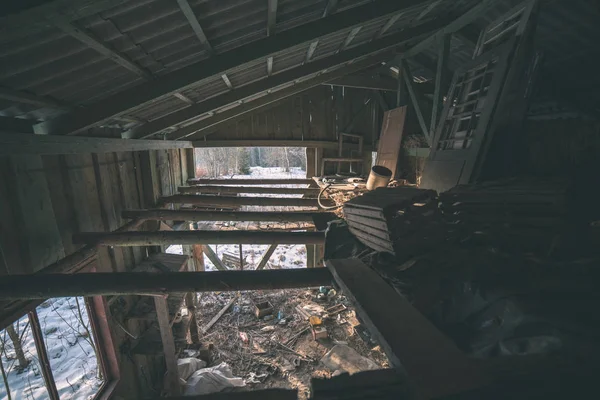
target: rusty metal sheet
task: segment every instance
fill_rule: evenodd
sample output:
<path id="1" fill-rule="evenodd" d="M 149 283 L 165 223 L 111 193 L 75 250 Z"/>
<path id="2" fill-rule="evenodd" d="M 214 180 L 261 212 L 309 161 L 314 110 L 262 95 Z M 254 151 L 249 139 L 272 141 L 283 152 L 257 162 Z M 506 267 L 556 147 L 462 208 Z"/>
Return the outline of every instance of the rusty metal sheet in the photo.
<path id="1" fill-rule="evenodd" d="M 407 106 L 402 106 L 385 112 L 379 142 L 377 154 L 376 165 L 384 166 L 392 171 L 392 179 L 394 178 L 400 152 L 400 148 L 406 114 Z"/>

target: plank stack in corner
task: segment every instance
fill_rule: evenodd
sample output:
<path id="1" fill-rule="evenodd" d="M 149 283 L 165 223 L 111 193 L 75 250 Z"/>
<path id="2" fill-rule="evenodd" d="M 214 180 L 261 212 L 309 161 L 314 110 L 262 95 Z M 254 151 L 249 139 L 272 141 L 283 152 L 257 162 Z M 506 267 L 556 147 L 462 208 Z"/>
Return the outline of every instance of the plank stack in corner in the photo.
<path id="1" fill-rule="evenodd" d="M 397 187 L 395 188 L 379 188 L 375 190 L 354 198 L 344 204 L 344 216 L 349 226 L 350 231 L 365 245 L 377 251 L 386 252 L 396 255 L 404 254 L 415 246 L 419 246 L 427 241 L 428 232 L 438 224 L 430 222 L 440 222 L 438 210 L 437 193 L 433 190 L 420 189 L 412 187 Z"/>

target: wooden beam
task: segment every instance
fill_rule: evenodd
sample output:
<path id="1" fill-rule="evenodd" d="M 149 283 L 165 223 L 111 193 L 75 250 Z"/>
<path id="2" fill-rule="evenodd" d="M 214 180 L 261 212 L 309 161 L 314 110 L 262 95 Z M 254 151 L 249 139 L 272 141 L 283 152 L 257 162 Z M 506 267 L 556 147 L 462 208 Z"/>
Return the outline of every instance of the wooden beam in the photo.
<path id="1" fill-rule="evenodd" d="M 39 96 L 28 92 L 15 90 L 10 88 L 4 87 L 0 87 L 0 99 L 27 104 L 36 105 L 34 106 L 60 109 L 64 109 L 69 108 L 69 106 L 57 100 L 47 96 Z"/>
<path id="2" fill-rule="evenodd" d="M 198 62 L 164 75 L 160 78 L 122 91 L 88 106 L 84 109 L 69 113 L 40 124 L 39 131 L 51 134 L 73 134 L 107 121 L 116 115 L 124 114 L 141 105 L 192 87 L 213 76 L 252 61 L 261 60 L 292 47 L 307 43 L 324 36 L 348 29 L 419 4 L 421 0 L 408 0 L 400 2 L 393 0 L 377 0 L 327 17 L 325 21 L 319 19 L 282 32 L 276 35 L 252 42 L 246 45 Z"/>
<path id="3" fill-rule="evenodd" d="M 84 232 L 73 235 L 73 244 L 92 244 L 106 246 L 118 246 L 125 247 L 180 244 L 184 245 L 197 244 L 274 244 L 324 244 L 324 232 L 280 232 L 258 231 L 198 231 L 168 231 L 146 232 Z"/>
<path id="4" fill-rule="evenodd" d="M 481 0 L 481 2 L 476 6 L 472 8 L 434 34 L 421 41 L 410 49 L 402 54 L 402 57 L 409 58 L 433 46 L 438 39 L 438 37 L 453 33 L 459 30 L 472 22 L 486 12 L 488 8 L 494 4 L 494 0 Z"/>
<path id="5" fill-rule="evenodd" d="M 289 179 L 285 178 L 269 179 L 228 179 L 196 178 L 192 178 L 187 181 L 188 184 L 217 185 L 272 185 L 277 184 L 302 185 L 308 185 L 314 182 L 312 179 Z"/>
<path id="6" fill-rule="evenodd" d="M 326 214 L 328 213 L 294 211 L 282 212 L 228 211 L 197 211 L 156 209 L 158 210 L 125 210 L 121 212 L 122 218 L 149 220 L 176 221 L 249 221 L 280 222 L 297 222 L 301 221 L 312 222 L 314 214 Z"/>
<path id="7" fill-rule="evenodd" d="M 278 0 L 268 0 L 268 8 L 267 13 L 268 11 L 267 22 L 267 36 L 269 36 L 273 35 L 275 31 L 276 21 L 277 10 L 278 4 Z"/>
<path id="8" fill-rule="evenodd" d="M 187 0 L 177 0 L 179 6 L 181 10 L 185 16 L 194 32 L 201 43 L 209 53 L 209 54 L 213 54 L 213 49 L 208 40 L 193 10 L 189 4 Z"/>
<path id="9" fill-rule="evenodd" d="M 381 37 L 396 23 L 401 16 L 405 14 L 405 12 L 403 11 L 397 13 L 390 18 L 381 28 L 373 38 L 373 40 L 379 39 Z"/>
<path id="10" fill-rule="evenodd" d="M 256 270 L 260 270 L 264 269 L 264 268 L 272 255 L 276 249 L 278 245 L 276 244 L 272 244 L 267 250 L 261 259 L 260 263 L 259 264 L 256 269 Z"/>
<path id="11" fill-rule="evenodd" d="M 385 60 L 392 58 L 394 54 L 379 54 L 346 66 L 301 82 L 291 86 L 281 87 L 306 76 L 317 73 L 325 69 L 342 64 L 362 55 L 388 49 L 399 45 L 398 40 L 390 40 L 386 39 L 370 46 L 359 46 L 345 52 L 328 57 L 305 65 L 290 69 L 217 96 L 192 106 L 171 113 L 132 130 L 130 136 L 138 138 L 143 138 L 151 136 L 168 128 L 186 121 L 196 119 L 200 116 L 231 104 L 238 103 L 236 107 L 226 111 L 220 112 L 210 118 L 191 124 L 168 135 L 168 139 L 177 139 L 186 137 L 193 133 L 195 128 L 214 125 L 214 121 L 222 121 L 226 120 L 223 116 L 234 112 L 234 115 L 238 115 L 240 110 L 247 112 L 252 111 L 259 107 L 291 96 L 319 85 L 324 82 L 364 69 Z M 263 96 L 244 102 L 246 98 L 255 96 L 262 92 Z"/>
<path id="12" fill-rule="evenodd" d="M 362 26 L 360 26 L 353 28 L 348 34 L 348 35 L 338 50 L 339 51 L 344 51 L 351 43 L 362 28 Z"/>
<path id="13" fill-rule="evenodd" d="M 400 73 L 404 80 L 408 92 L 420 126 L 422 131 L 428 142 L 431 147 L 432 141 L 432 137 L 426 124 L 424 116 L 421 107 L 420 100 L 417 95 L 414 85 L 413 76 L 408 65 L 405 60 L 401 60 L 401 73 Z"/>
<path id="14" fill-rule="evenodd" d="M 78 26 L 64 18 L 56 17 L 51 20 L 54 25 L 65 33 L 85 44 L 91 48 L 141 77 L 147 80 L 152 79 L 152 74 L 148 71 L 138 65 L 126 56 L 113 49 L 96 38 L 89 32 L 83 28 Z"/>
<path id="15" fill-rule="evenodd" d="M 193 141 L 192 144 L 195 148 L 210 148 L 233 147 L 303 147 L 337 149 L 338 145 L 338 141 L 302 140 L 280 140 L 276 139 L 274 140 L 270 139 L 266 140 L 249 139 L 247 140 L 221 140 Z"/>
<path id="16" fill-rule="evenodd" d="M 273 57 L 268 57 L 267 60 L 267 75 L 270 76 L 272 75 L 273 67 Z"/>
<path id="17" fill-rule="evenodd" d="M 219 208 L 224 207 L 253 206 L 280 206 L 303 207 L 318 207 L 317 199 L 301 198 L 256 197 L 232 197 L 193 195 L 172 195 L 160 199 L 160 204 L 186 204 Z M 323 204 L 332 205 L 331 201 L 322 201 Z"/>
<path id="18" fill-rule="evenodd" d="M 318 39 L 310 43 L 309 47 L 308 47 L 304 62 L 306 63 L 310 62 L 316 50 L 319 43 L 319 41 Z"/>
<path id="19" fill-rule="evenodd" d="M 223 265 L 221 260 L 219 259 L 217 255 L 212 249 L 209 245 L 203 245 L 203 251 L 204 253 L 218 270 L 223 271 L 227 271 L 228 269 Z"/>
<path id="20" fill-rule="evenodd" d="M 414 385 L 415 398 L 435 398 L 456 393 L 473 388 L 488 382 L 487 378 L 478 363 L 470 361 L 456 346 L 451 340 L 442 333 L 426 318 L 411 305 L 404 297 L 400 295 L 372 269 L 357 259 L 329 260 L 326 263 L 336 282 L 350 301 L 356 308 L 357 313 L 375 339 L 381 346 L 393 367 L 403 370 Z"/>
<path id="21" fill-rule="evenodd" d="M 451 37 L 451 35 L 447 34 L 439 38 L 438 45 L 438 55 L 435 82 L 435 86 L 433 100 L 433 104 L 430 125 L 430 137 L 434 136 L 438 121 L 438 113 L 441 113 L 443 105 L 443 96 L 446 92 L 448 88 L 449 80 L 448 62 Z"/>
<path id="22" fill-rule="evenodd" d="M 165 273 L 144 272 L 96 273 L 29 275 L 16 275 L 4 276 L 0 282 L 0 300 L 43 299 L 59 297 L 120 295 L 125 294 L 161 294 L 177 292 L 199 292 L 222 291 L 257 290 L 315 287 L 332 284 L 331 272 L 323 268 L 312 269 L 301 269 L 225 271 Z"/>
<path id="23" fill-rule="evenodd" d="M 226 186 L 187 186 L 178 188 L 179 193 L 200 194 L 234 194 L 234 195 L 242 193 L 261 194 L 284 194 L 307 195 L 316 196 L 319 192 L 320 188 L 297 188 L 275 187 L 262 187 L 250 186 L 246 187 Z"/>
<path id="24" fill-rule="evenodd" d="M 223 392 L 206 395 L 191 395 L 176 397 L 169 397 L 164 400 L 298 400 L 298 391 L 295 389 L 262 389 L 260 390 L 255 390 L 240 392 Z"/>
<path id="25" fill-rule="evenodd" d="M 328 2 L 322 16 L 324 18 L 334 13 L 337 9 L 338 4 L 338 0 L 328 0 Z"/>
<path id="26" fill-rule="evenodd" d="M 419 14 L 415 20 L 416 21 L 418 21 L 422 19 L 430 13 L 442 0 L 435 0 L 432 2 Z"/>
<path id="27" fill-rule="evenodd" d="M 166 366 L 166 390 L 168 395 L 177 395 L 181 394 L 181 387 L 179 383 L 176 348 L 170 321 L 169 310 L 166 296 L 155 296 L 154 301 L 161 339 Z"/>
<path id="28" fill-rule="evenodd" d="M 367 75 L 347 75 L 340 78 L 324 83 L 324 85 L 339 86 L 364 89 L 388 91 L 397 91 L 397 84 L 395 80 L 391 78 L 375 77 Z"/>
<path id="29" fill-rule="evenodd" d="M 188 141 L 139 140 L 87 137 L 69 137 L 27 134 L 13 133 L 4 133 L 0 132 L 0 155 L 21 155 L 25 154 L 40 155 L 72 154 L 91 153 L 101 153 L 135 151 L 160 150 L 179 148 L 192 148 L 192 143 Z"/>
<path id="30" fill-rule="evenodd" d="M 233 88 L 233 86 L 228 77 L 227 74 L 222 74 L 221 77 L 224 82 L 229 89 L 232 90 Z"/>
<path id="31" fill-rule="evenodd" d="M 29 322 L 31 326 L 31 330 L 35 345 L 38 359 L 37 361 L 42 373 L 47 392 L 50 400 L 60 400 L 60 396 L 57 389 L 52 370 L 45 343 L 44 336 L 38 316 L 37 311 L 34 309 L 28 313 Z M 15 340 L 11 337 L 11 341 L 15 344 Z M 16 340 L 19 340 L 18 334 Z"/>

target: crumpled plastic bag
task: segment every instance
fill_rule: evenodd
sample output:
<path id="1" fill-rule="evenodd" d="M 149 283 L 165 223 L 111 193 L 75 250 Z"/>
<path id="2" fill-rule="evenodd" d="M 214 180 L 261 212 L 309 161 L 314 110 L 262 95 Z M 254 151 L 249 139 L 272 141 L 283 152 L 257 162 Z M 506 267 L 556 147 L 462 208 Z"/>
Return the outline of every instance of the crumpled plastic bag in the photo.
<path id="1" fill-rule="evenodd" d="M 183 358 L 177 360 L 178 376 L 185 381 L 196 371 L 207 366 L 206 362 L 202 360 L 195 358 Z"/>
<path id="2" fill-rule="evenodd" d="M 241 387 L 245 386 L 244 380 L 241 378 L 233 376 L 231 368 L 227 363 L 222 363 L 213 367 L 200 369 L 192 374 L 189 378 L 184 388 L 184 395 L 201 395 L 219 392 L 228 387 Z"/>

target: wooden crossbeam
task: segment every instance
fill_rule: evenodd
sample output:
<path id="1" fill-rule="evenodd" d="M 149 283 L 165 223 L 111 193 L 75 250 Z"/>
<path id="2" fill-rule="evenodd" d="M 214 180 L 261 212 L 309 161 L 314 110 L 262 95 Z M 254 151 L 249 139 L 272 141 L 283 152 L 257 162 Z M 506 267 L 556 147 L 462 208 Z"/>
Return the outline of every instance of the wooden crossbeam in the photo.
<path id="1" fill-rule="evenodd" d="M 86 232 L 73 234 L 73 244 L 92 244 L 106 246 L 120 246 L 124 247 L 181 244 L 183 245 L 198 244 L 275 244 L 324 244 L 324 232 L 280 232 L 258 231 L 196 231 L 169 231 L 147 232 Z"/>
<path id="2" fill-rule="evenodd" d="M 431 146 L 432 138 L 429 129 L 426 124 L 424 115 L 421 106 L 420 101 L 415 90 L 415 84 L 413 80 L 413 76 L 411 71 L 408 65 L 405 60 L 401 60 L 401 71 L 400 73 L 404 80 L 408 92 L 420 126 L 422 131 L 428 142 Z"/>
<path id="3" fill-rule="evenodd" d="M 438 43 L 438 56 L 436 70 L 434 95 L 433 98 L 433 104 L 430 125 L 431 138 L 434 135 L 438 120 L 438 114 L 441 112 L 443 104 L 443 95 L 447 90 L 449 82 L 449 77 L 448 64 L 451 35 L 447 34 L 440 37 Z"/>
<path id="4" fill-rule="evenodd" d="M 285 194 L 308 195 L 312 195 L 314 196 L 318 194 L 320 189 L 316 188 L 297 188 L 275 187 L 265 187 L 249 186 L 245 187 L 241 186 L 238 187 L 234 186 L 187 186 L 178 188 L 179 193 L 215 194 L 238 194 L 242 193 L 251 194 Z"/>
<path id="5" fill-rule="evenodd" d="M 185 16 L 198 39 L 210 54 L 213 52 L 213 49 L 207 38 L 205 33 L 200 24 L 193 10 L 189 4 L 187 0 L 177 0 L 179 6 L 182 12 Z"/>
<path id="6" fill-rule="evenodd" d="M 186 182 L 189 184 L 212 185 L 274 185 L 272 184 L 307 185 L 315 182 L 311 179 L 302 179 L 298 178 L 294 179 L 281 178 L 275 179 L 223 179 L 201 178 L 191 178 Z"/>
<path id="7" fill-rule="evenodd" d="M 332 284 L 332 274 L 325 268 L 302 269 L 223 271 L 160 273 L 150 272 L 94 273 L 29 275 L 16 275 L 4 276 L 0 282 L 0 300 L 23 300 L 44 299 L 58 297 L 122 295 L 127 294 L 162 294 L 176 292 L 193 292 L 261 290 L 315 287 Z"/>
<path id="8" fill-rule="evenodd" d="M 145 220 L 180 221 L 250 221 L 273 222 L 299 222 L 301 221 L 312 222 L 315 215 L 326 217 L 333 214 L 329 213 L 314 211 L 263 212 L 257 211 L 212 211 L 178 210 L 152 209 L 150 210 L 126 210 L 122 211 L 122 218 L 138 219 Z"/>
<path id="9" fill-rule="evenodd" d="M 229 197 L 219 196 L 181 194 L 160 198 L 160 204 L 186 204 L 216 208 L 224 207 L 255 206 L 278 206 L 301 207 L 318 207 L 317 199 L 305 198 L 289 198 L 267 197 Z M 328 200 L 323 200 L 322 203 L 327 206 L 334 204 Z"/>
<path id="10" fill-rule="evenodd" d="M 269 36 L 273 35 L 275 31 L 276 19 L 278 4 L 278 0 L 268 0 L 268 5 L 267 28 L 267 36 Z"/>

